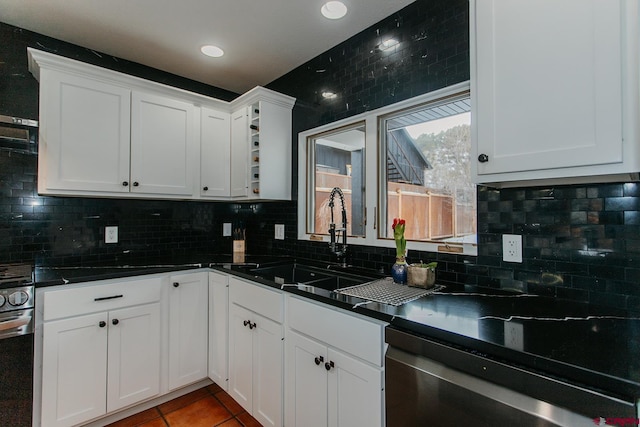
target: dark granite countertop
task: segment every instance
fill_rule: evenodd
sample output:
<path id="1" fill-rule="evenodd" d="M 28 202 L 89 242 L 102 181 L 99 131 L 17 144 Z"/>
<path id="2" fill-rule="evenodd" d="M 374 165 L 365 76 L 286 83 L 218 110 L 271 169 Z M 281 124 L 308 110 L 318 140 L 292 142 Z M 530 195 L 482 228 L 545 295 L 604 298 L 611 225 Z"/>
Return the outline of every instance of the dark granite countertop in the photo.
<path id="1" fill-rule="evenodd" d="M 540 296 L 518 294 L 454 284 L 448 284 L 441 290 L 398 307 L 372 302 L 317 288 L 311 291 L 285 286 L 286 291 L 349 310 L 390 323 L 393 327 L 490 358 L 605 393 L 628 401 L 640 399 L 640 316 L 609 308 Z M 231 257 L 227 255 L 208 255 L 166 263 L 156 262 L 148 265 L 77 267 L 36 267 L 35 278 L 38 287 L 209 267 L 256 281 L 275 288 L 281 288 L 276 283 L 249 274 L 248 270 L 231 264 Z M 248 256 L 245 261 L 249 266 L 286 258 Z M 505 339 L 505 329 L 514 326 L 521 334 L 521 339 Z M 373 279 L 376 273 L 370 272 Z"/>

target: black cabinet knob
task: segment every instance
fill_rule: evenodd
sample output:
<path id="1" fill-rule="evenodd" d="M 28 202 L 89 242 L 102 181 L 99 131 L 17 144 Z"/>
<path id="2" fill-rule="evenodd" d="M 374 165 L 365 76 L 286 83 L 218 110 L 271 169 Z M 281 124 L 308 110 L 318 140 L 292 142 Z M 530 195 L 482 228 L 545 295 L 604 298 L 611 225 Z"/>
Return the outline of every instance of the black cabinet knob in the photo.
<path id="1" fill-rule="evenodd" d="M 104 321 L 100 321 L 99 323 L 99 327 L 102 328 L 106 326 L 106 322 Z"/>
<path id="2" fill-rule="evenodd" d="M 136 187 L 140 186 L 139 185 L 139 183 L 137 182 L 133 182 L 133 186 Z"/>
<path id="3" fill-rule="evenodd" d="M 203 191 L 208 191 L 208 186 L 204 186 L 203 189 Z"/>
<path id="4" fill-rule="evenodd" d="M 123 181 L 122 185 L 125 187 L 126 187 L 130 184 L 126 181 Z"/>
<path id="5" fill-rule="evenodd" d="M 179 288 L 179 282 L 173 282 L 173 287 L 177 288 L 178 286 Z"/>
<path id="6" fill-rule="evenodd" d="M 315 357 L 314 361 L 316 365 L 320 365 L 324 360 L 323 356 L 317 356 L 319 357 Z"/>
<path id="7" fill-rule="evenodd" d="M 250 325 L 251 322 L 247 320 L 246 319 L 243 323 L 243 324 L 245 327 L 249 325 Z"/>
<path id="8" fill-rule="evenodd" d="M 115 325 L 119 324 L 119 320 L 117 319 L 113 319 L 112 322 L 113 325 Z"/>
<path id="9" fill-rule="evenodd" d="M 249 325 L 250 329 L 253 329 L 257 327 L 257 325 L 254 321 L 254 323 L 249 322 Z"/>
<path id="10" fill-rule="evenodd" d="M 489 161 L 489 156 L 485 154 L 480 154 L 478 157 L 478 161 L 482 163 L 485 163 Z"/>
<path id="11" fill-rule="evenodd" d="M 331 361 L 326 363 L 325 364 L 325 368 L 328 372 L 330 370 L 335 366 L 333 361 Z"/>

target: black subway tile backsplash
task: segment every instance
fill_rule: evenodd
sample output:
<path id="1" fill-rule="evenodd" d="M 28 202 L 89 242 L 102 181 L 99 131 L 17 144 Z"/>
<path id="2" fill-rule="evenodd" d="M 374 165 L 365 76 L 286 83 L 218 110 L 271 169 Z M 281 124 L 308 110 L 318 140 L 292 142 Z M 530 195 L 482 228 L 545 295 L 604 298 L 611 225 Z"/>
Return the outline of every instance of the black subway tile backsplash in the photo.
<path id="1" fill-rule="evenodd" d="M 410 251 L 409 261 L 438 261 L 438 278 L 441 283 L 461 283 L 595 303 L 640 311 L 640 183 L 624 183 L 496 189 L 478 186 L 478 256 Z M 258 255 L 291 255 L 325 261 L 333 260 L 326 243 L 297 241 L 297 202 L 234 203 L 43 197 L 36 194 L 37 156 L 0 150 L 0 262 L 32 260 L 59 265 L 114 263 L 124 264 L 194 253 L 229 254 L 232 242 L 222 235 L 222 223 L 243 220 L 247 228 L 247 252 Z M 419 0 L 283 76 L 266 86 L 298 98 L 293 111 L 292 147 L 293 183 L 297 182 L 297 136 L 299 132 L 469 79 L 468 0 Z M 39 86 L 27 70 L 26 46 L 37 47 L 72 58 L 223 99 L 232 100 L 236 94 L 105 55 L 100 58 L 87 49 L 0 23 L 0 58 L 0 113 L 37 119 Z M 388 272 L 394 258 L 395 249 L 349 245 L 349 263 Z M 506 233 L 523 234 L 523 263 L 507 263 L 502 260 L 502 234 Z M 120 242 L 112 246 L 104 243 L 104 225 L 119 225 Z M 375 47 L 386 36 L 394 36 L 400 43 L 393 54 L 384 54 Z M 275 223 L 285 224 L 285 241 L 273 239 Z M 336 91 L 338 98 L 325 101 L 320 94 L 325 90 Z M 298 197 L 296 184 L 292 186 L 294 198 Z"/>

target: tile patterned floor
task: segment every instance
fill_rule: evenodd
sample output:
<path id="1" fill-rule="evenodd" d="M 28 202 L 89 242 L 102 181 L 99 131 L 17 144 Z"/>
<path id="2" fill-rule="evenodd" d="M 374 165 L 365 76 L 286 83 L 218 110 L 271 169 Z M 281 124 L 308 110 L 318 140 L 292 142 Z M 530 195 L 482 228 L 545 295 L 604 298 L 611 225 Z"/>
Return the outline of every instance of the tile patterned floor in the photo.
<path id="1" fill-rule="evenodd" d="M 263 427 L 223 390 L 218 385 L 214 384 L 195 391 L 160 405 L 111 424 L 107 427 L 219 427 Z"/>

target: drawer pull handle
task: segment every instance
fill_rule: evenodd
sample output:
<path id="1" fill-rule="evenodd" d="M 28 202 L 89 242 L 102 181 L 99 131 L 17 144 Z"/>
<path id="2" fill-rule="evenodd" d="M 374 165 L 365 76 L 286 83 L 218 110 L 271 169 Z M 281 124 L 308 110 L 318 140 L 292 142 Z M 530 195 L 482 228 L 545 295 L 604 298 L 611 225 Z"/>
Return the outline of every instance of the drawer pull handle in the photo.
<path id="1" fill-rule="evenodd" d="M 319 357 L 315 357 L 314 361 L 316 365 L 320 365 L 324 360 L 323 356 L 317 356 Z"/>
<path id="2" fill-rule="evenodd" d="M 122 295 L 113 295 L 115 296 L 104 297 L 94 298 L 94 301 L 101 301 L 113 299 L 121 298 L 124 296 Z"/>

